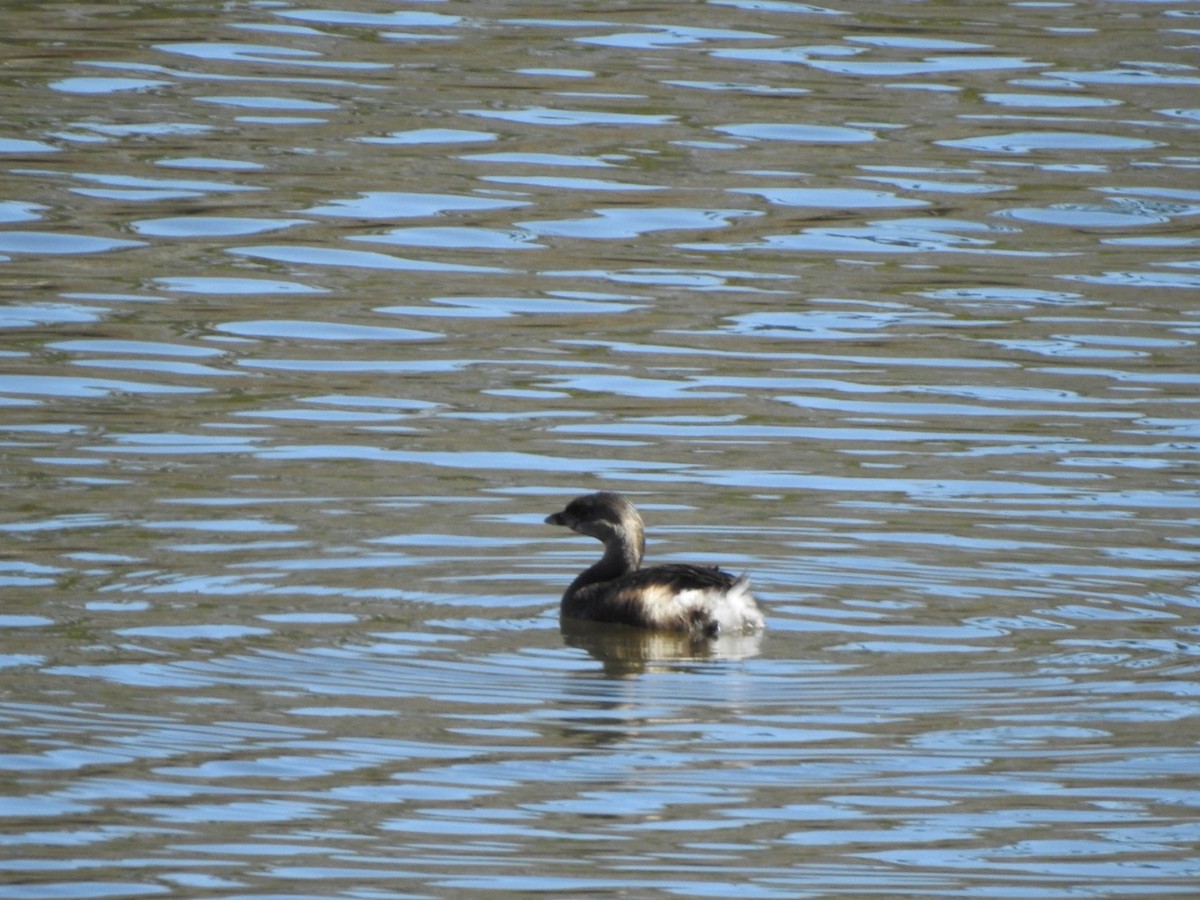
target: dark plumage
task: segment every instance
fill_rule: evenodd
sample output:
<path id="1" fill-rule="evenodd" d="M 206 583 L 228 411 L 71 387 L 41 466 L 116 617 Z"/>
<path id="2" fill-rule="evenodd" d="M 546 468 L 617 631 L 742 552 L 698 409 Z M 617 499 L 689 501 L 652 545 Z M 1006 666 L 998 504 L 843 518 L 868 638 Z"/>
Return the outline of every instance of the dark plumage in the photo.
<path id="1" fill-rule="evenodd" d="M 635 507 L 619 493 L 601 492 L 577 497 L 563 511 L 546 517 L 546 524 L 560 525 L 601 540 L 606 550 L 600 560 L 580 574 L 563 593 L 560 613 L 565 617 L 714 636 L 722 631 L 750 631 L 763 628 L 763 615 L 749 589 L 747 576 L 735 577 L 717 568 L 682 564 L 669 564 L 640 568 L 644 552 L 644 524 Z"/>

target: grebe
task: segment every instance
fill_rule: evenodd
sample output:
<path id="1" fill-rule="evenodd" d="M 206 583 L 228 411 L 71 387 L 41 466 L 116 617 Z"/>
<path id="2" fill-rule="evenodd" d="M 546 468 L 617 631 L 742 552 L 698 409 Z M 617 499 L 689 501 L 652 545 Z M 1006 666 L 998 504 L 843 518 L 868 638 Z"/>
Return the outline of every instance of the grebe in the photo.
<path id="1" fill-rule="evenodd" d="M 583 495 L 571 501 L 564 510 L 546 517 L 546 524 L 560 525 L 600 540 L 605 548 L 602 559 L 584 571 L 568 586 L 561 600 L 561 616 L 716 637 L 719 633 L 755 631 L 764 627 L 764 616 L 750 591 L 747 575 L 735 577 L 717 568 L 683 564 L 665 564 L 640 569 L 644 551 L 644 524 L 635 506 L 618 493 L 604 492 Z"/>

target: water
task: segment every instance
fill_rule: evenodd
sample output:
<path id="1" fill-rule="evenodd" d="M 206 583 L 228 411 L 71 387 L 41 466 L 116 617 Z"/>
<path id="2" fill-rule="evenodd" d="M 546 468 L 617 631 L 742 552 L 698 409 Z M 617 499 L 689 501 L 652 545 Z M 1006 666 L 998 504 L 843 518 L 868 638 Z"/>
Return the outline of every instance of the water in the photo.
<path id="1" fill-rule="evenodd" d="M 1190 896 L 1200 876 L 1198 528 L 1200 111 L 1195 106 L 1200 21 L 1192 3 L 837 4 L 715 0 L 704 4 L 54 4 L 8 8 L 0 141 L 0 392 L 5 510 L 0 520 L 0 893 L 11 898 L 564 895 L 1081 897 Z M 598 547 L 541 524 L 572 495 L 598 487 L 629 492 L 649 520 L 651 557 L 748 569 L 769 613 L 767 634 L 699 646 L 668 636 L 559 626 L 556 596 Z"/>

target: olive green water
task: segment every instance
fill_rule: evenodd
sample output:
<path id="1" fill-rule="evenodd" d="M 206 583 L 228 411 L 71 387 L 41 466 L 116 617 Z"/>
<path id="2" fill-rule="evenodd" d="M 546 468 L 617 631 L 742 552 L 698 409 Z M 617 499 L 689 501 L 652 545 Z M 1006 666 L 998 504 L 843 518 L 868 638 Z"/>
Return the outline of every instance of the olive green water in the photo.
<path id="1" fill-rule="evenodd" d="M 1185 897 L 1200 879 L 1200 469 L 1200 14 L 1193 3 L 657 3 L 53 3 L 4 6 L 0 143 L 0 895 L 10 898 L 592 896 Z M 750 573 L 769 615 L 766 635 L 697 646 L 666 636 L 559 627 L 556 597 L 599 547 L 541 524 L 573 494 L 599 488 L 627 491 L 644 511 L 652 559 L 707 562 Z"/>

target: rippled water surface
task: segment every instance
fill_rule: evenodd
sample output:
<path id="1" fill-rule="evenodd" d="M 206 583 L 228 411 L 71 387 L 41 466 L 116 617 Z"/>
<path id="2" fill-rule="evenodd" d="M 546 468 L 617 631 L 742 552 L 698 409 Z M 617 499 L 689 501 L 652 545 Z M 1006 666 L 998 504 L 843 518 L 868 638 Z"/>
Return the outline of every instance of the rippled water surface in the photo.
<path id="1" fill-rule="evenodd" d="M 1200 236 L 1200 7 L 1193 2 L 835 3 L 720 0 L 698 3 L 101 3 L 8 4 L 0 98 L 0 541 L 0 894 L 13 898 L 521 895 L 1059 897 L 1189 896 L 1200 881 Z M 599 548 L 541 523 L 576 492 L 625 490 L 649 520 L 651 557 L 748 569 L 769 613 L 765 636 L 696 644 L 668 636 L 559 626 L 556 597 Z"/>

